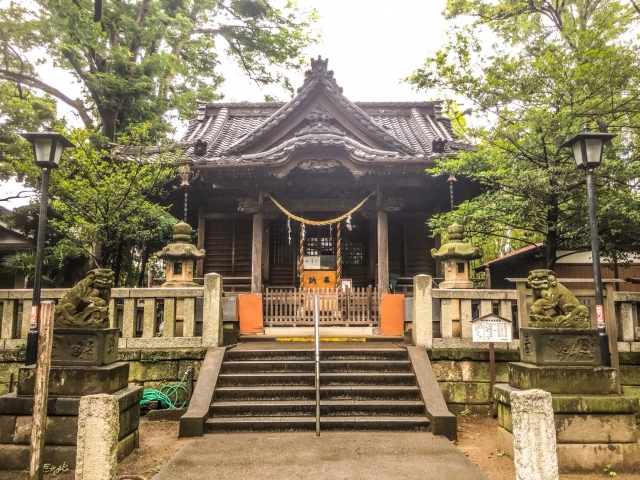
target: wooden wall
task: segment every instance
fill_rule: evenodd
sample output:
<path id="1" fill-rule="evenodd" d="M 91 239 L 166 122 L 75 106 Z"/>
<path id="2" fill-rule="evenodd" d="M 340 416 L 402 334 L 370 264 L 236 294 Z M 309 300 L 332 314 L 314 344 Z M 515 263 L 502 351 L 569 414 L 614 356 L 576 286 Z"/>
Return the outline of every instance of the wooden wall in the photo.
<path id="1" fill-rule="evenodd" d="M 252 219 L 250 215 L 245 218 L 231 219 L 213 219 L 205 221 L 205 236 L 204 247 L 206 254 L 204 261 L 204 274 L 214 272 L 229 277 L 251 277 L 252 231 Z"/>
<path id="2" fill-rule="evenodd" d="M 435 261 L 431 255 L 431 249 L 435 247 L 435 239 L 430 237 L 428 227 L 423 219 L 409 218 L 395 218 L 390 213 L 389 218 L 389 272 L 403 277 L 412 277 L 419 274 L 424 274 L 435 276 Z"/>

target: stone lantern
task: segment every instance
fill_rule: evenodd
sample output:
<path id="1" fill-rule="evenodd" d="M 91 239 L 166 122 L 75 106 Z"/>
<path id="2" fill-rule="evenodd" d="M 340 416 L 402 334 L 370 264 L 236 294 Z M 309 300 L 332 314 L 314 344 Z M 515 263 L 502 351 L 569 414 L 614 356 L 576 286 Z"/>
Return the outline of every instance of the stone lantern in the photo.
<path id="1" fill-rule="evenodd" d="M 447 232 L 449 241 L 438 249 L 431 249 L 431 257 L 444 262 L 444 274 L 445 280 L 438 285 L 442 289 L 452 289 L 473 288 L 473 283 L 470 279 L 469 266 L 469 260 L 481 258 L 482 254 L 482 250 L 469 243 L 463 242 L 464 234 L 464 227 L 456 222 L 447 228 Z M 461 333 L 460 301 L 456 299 L 451 299 L 451 310 L 452 332 L 452 337 L 459 337 Z"/>
<path id="2" fill-rule="evenodd" d="M 166 261 L 166 280 L 162 287 L 192 287 L 197 285 L 193 280 L 195 262 L 205 257 L 205 251 L 196 247 L 190 243 L 192 228 L 186 223 L 181 221 L 173 227 L 173 243 L 164 247 L 161 251 L 157 252 L 157 257 Z"/>
<path id="3" fill-rule="evenodd" d="M 438 249 L 432 249 L 431 254 L 434 259 L 443 261 L 444 265 L 444 281 L 438 286 L 443 289 L 466 288 L 473 288 L 473 283 L 470 279 L 469 261 L 475 259 L 481 258 L 483 253 L 481 249 L 463 241 L 464 235 L 464 226 L 455 222 L 447 228 L 447 232 L 449 241 Z"/>

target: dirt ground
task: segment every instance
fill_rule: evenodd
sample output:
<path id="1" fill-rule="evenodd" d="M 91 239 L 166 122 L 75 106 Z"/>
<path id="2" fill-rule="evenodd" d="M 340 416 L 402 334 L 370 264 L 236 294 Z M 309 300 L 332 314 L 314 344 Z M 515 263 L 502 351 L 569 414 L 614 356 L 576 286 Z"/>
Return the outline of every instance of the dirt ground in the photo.
<path id="1" fill-rule="evenodd" d="M 497 431 L 498 425 L 497 420 L 487 415 L 458 416 L 458 439 L 456 443 L 459 449 L 471 460 L 492 480 L 513 480 L 515 476 L 515 470 L 513 460 L 505 455 L 501 456 L 497 448 Z M 560 480 L 591 480 L 611 478 L 609 474 L 603 471 L 586 474 L 570 474 L 560 475 Z M 628 473 L 616 472 L 615 478 L 622 480 L 636 480 L 640 477 L 639 473 Z"/>
<path id="2" fill-rule="evenodd" d="M 184 444 L 188 439 L 177 439 L 178 421 L 150 421 L 144 416 L 140 422 L 140 447 L 118 464 L 118 480 L 150 480 L 159 470 Z M 506 456 L 501 456 L 496 447 L 496 439 L 497 421 L 488 416 L 472 415 L 458 418 L 458 448 L 468 457 L 492 480 L 514 480 L 515 472 L 513 461 Z M 595 472 L 590 474 L 570 475 L 561 475 L 560 480 L 592 480 L 612 478 L 604 472 Z M 25 480 L 26 472 L 0 471 L 0 480 Z M 73 471 L 68 471 L 55 474 L 45 474 L 45 480 L 74 480 Z M 634 480 L 639 478 L 638 473 L 627 473 L 617 472 L 616 479 L 625 480 Z"/>

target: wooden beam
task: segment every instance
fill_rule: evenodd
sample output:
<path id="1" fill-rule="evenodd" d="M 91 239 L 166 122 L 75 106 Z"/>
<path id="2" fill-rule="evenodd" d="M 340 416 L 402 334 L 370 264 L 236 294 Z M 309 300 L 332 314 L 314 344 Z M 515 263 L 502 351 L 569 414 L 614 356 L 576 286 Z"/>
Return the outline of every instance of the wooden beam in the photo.
<path id="1" fill-rule="evenodd" d="M 292 212 L 314 212 L 318 211 L 323 212 L 339 212 L 343 213 L 348 211 L 355 207 L 362 199 L 295 199 L 282 199 L 276 198 L 283 206 L 283 207 Z M 370 198 L 358 211 L 375 211 L 375 198 Z M 279 208 L 271 201 L 265 201 L 264 208 L 264 212 L 280 212 Z"/>
<path id="2" fill-rule="evenodd" d="M 378 256 L 378 288 L 379 294 L 388 293 L 389 287 L 389 276 L 388 253 L 388 226 L 387 213 L 381 210 L 378 210 L 377 219 L 377 234 Z"/>
<path id="3" fill-rule="evenodd" d="M 263 228 L 264 216 L 263 212 L 253 214 L 253 230 L 252 253 L 252 274 L 251 293 L 261 293 L 262 285 L 262 255 L 263 233 Z"/>
<path id="4" fill-rule="evenodd" d="M 55 306 L 53 301 L 45 301 L 41 303 L 40 324 L 34 390 L 34 399 L 30 445 L 30 453 L 29 480 L 43 480 L 43 462 L 45 442 L 47 413 L 48 393 L 54 323 L 54 312 Z"/>

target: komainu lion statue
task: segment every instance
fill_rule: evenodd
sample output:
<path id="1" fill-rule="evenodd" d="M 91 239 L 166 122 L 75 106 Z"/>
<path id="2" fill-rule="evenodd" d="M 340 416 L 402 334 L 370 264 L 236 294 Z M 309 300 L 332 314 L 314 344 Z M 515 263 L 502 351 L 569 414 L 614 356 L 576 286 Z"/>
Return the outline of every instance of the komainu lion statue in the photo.
<path id="1" fill-rule="evenodd" d="M 70 289 L 55 308 L 54 326 L 58 328 L 83 328 L 96 329 L 109 327 L 109 315 L 108 308 L 111 295 L 111 289 L 114 283 L 114 271 L 100 268 L 88 272 L 86 277 Z"/>
<path id="2" fill-rule="evenodd" d="M 570 328 L 585 329 L 590 328 L 590 313 L 588 308 L 580 304 L 576 297 L 565 287 L 558 282 L 553 271 L 545 269 L 532 270 L 528 277 L 528 282 L 532 289 L 533 303 L 530 309 L 530 327 Z"/>

